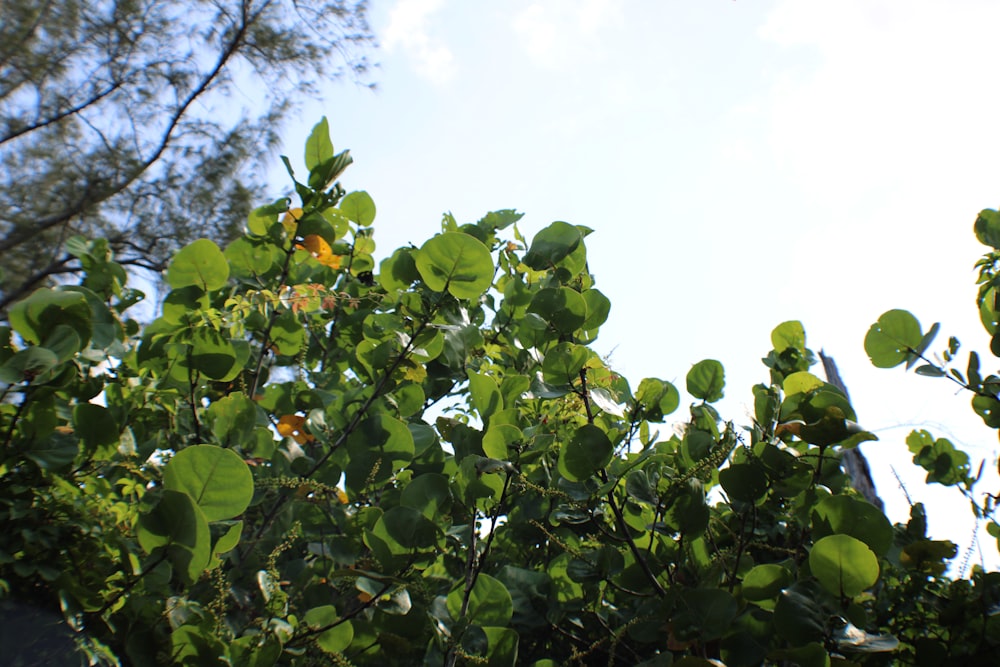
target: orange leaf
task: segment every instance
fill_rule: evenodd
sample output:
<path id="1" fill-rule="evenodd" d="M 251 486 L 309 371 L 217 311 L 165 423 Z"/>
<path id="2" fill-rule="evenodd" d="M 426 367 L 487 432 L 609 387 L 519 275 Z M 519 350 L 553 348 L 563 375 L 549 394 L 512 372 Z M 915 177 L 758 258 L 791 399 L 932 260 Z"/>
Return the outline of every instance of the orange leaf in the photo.
<path id="1" fill-rule="evenodd" d="M 299 444 L 304 444 L 315 440 L 315 437 L 304 430 L 306 418 L 299 415 L 285 415 L 280 418 L 276 428 L 279 434 L 284 437 L 291 437 Z"/>

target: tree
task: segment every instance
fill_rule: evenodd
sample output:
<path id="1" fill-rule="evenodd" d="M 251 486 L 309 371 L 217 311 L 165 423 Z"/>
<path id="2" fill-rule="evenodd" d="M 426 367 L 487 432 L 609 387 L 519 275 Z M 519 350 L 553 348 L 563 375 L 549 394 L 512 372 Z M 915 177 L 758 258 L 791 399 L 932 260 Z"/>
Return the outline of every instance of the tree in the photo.
<path id="1" fill-rule="evenodd" d="M 288 111 L 300 100 L 316 93 L 315 83 L 347 71 L 360 77 L 368 70 L 363 48 L 373 40 L 366 21 L 366 0 L 262 0 L 85 2 L 78 0 L 5 2 L 0 27 L 0 288 L 0 311 L 51 276 L 80 271 L 78 259 L 62 250 L 64 241 L 75 234 L 108 238 L 121 264 L 160 271 L 170 254 L 198 236 L 225 243 L 236 236 L 262 180 L 258 176 Z"/>
<path id="2" fill-rule="evenodd" d="M 222 248 L 206 238 L 194 241 L 172 256 L 165 277 L 170 290 L 157 319 L 143 328 L 127 317 L 134 295 L 104 241 L 72 237 L 65 247 L 87 268 L 81 285 L 39 289 L 12 307 L 0 348 L 0 513 L 0 586 L 10 604 L 65 618 L 64 630 L 92 662 L 144 665 L 673 665 L 780 665 L 993 664 L 1000 640 L 1000 575 L 975 568 L 969 581 L 945 574 L 956 545 L 928 538 L 921 504 L 898 526 L 851 489 L 841 463 L 844 451 L 874 437 L 862 429 L 845 394 L 807 370 L 815 360 L 799 322 L 776 326 L 762 382 L 752 388 L 754 416 L 743 426 L 722 419 L 715 406 L 726 388 L 723 364 L 710 359 L 693 364 L 684 381 L 693 402 L 675 429 L 657 430 L 680 406 L 680 392 L 669 382 L 649 377 L 632 386 L 589 348 L 611 309 L 587 267 L 586 228 L 556 221 L 526 240 L 514 210 L 495 211 L 468 225 L 444 215 L 441 231 L 418 247 L 399 248 L 375 266 L 375 204 L 365 192 L 345 192 L 337 180 L 349 158 L 333 150 L 325 119 L 308 138 L 305 154 L 308 177 L 295 183 L 296 205 L 285 197 L 251 212 L 244 235 Z M 924 333 L 887 315 L 866 342 L 875 364 L 904 363 L 922 355 Z M 930 465 L 936 482 L 967 487 L 967 470 L 945 445 L 932 439 L 913 444 L 918 465 Z"/>

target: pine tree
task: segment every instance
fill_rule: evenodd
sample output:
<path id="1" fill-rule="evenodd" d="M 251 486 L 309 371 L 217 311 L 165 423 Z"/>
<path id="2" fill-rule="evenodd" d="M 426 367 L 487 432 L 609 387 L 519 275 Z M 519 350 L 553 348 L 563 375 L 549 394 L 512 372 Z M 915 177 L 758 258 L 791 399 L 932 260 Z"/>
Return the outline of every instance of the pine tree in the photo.
<path id="1" fill-rule="evenodd" d="M 298 102 L 316 94 L 319 82 L 345 74 L 365 83 L 369 66 L 364 53 L 373 45 L 365 0 L 10 0 L 0 8 L 0 313 L 14 300 L 56 275 L 78 271 L 79 263 L 62 248 L 71 235 L 104 236 L 124 264 L 159 271 L 170 253 L 197 237 L 207 237 L 222 242 L 238 234 L 263 170 L 283 120 Z"/>

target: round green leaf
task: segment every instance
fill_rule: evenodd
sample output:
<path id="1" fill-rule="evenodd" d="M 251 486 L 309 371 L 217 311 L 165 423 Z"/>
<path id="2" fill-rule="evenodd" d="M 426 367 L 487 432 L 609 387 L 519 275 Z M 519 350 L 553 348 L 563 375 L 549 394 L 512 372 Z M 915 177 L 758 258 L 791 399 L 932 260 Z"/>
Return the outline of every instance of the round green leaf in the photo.
<path id="1" fill-rule="evenodd" d="M 164 489 L 188 493 L 210 522 L 232 518 L 242 513 L 252 500 L 254 486 L 252 476 L 246 463 L 234 451 L 210 445 L 195 445 L 181 450 L 168 463 L 163 472 Z"/>
<path id="2" fill-rule="evenodd" d="M 403 488 L 400 498 L 400 505 L 418 510 L 426 518 L 433 519 L 446 513 L 451 503 L 451 494 L 448 477 L 434 473 L 425 473 L 418 476 Z"/>
<path id="3" fill-rule="evenodd" d="M 353 627 L 349 621 L 343 621 L 332 627 L 330 627 L 318 635 L 315 640 L 317 645 L 325 652 L 333 654 L 340 653 L 348 647 L 353 639 Z M 322 605 L 308 610 L 303 617 L 303 622 L 312 630 L 318 630 L 336 623 L 341 619 L 334 605 Z"/>
<path id="4" fill-rule="evenodd" d="M 177 570 L 186 574 L 189 580 L 197 580 L 203 570 L 207 567 L 211 557 L 211 537 L 206 517 L 189 494 L 180 490 L 164 489 L 160 500 L 150 513 L 139 516 L 137 535 L 140 546 L 148 553 L 159 547 L 168 547 L 168 553 L 172 563 Z"/>
<path id="5" fill-rule="evenodd" d="M 1000 214 L 995 210 L 989 209 L 985 209 L 979 213 L 974 224 L 974 231 L 977 238 L 983 244 L 996 248 L 1000 248 Z"/>
<path id="6" fill-rule="evenodd" d="M 398 248 L 392 255 L 381 262 L 379 272 L 379 282 L 387 291 L 396 290 L 405 290 L 414 282 L 420 278 L 413 255 L 413 251 L 409 248 Z"/>
<path id="7" fill-rule="evenodd" d="M 583 326 L 587 318 L 587 305 L 582 295 L 574 289 L 567 287 L 541 289 L 536 293 L 529 305 L 528 312 L 537 314 L 550 324 L 557 331 L 563 334 L 570 334 Z"/>
<path id="8" fill-rule="evenodd" d="M 438 534 L 437 527 L 416 508 L 404 506 L 398 506 L 390 509 L 382 515 L 373 531 L 380 536 L 389 538 L 388 542 L 393 553 L 405 553 L 412 549 L 425 549 L 433 547 L 436 543 Z"/>
<path id="9" fill-rule="evenodd" d="M 582 232 L 576 227 L 566 222 L 556 221 L 536 234 L 523 260 L 526 265 L 535 270 L 544 270 L 552 267 L 575 250 L 582 240 Z"/>
<path id="10" fill-rule="evenodd" d="M 557 345 L 547 352 L 542 364 L 543 382 L 554 386 L 571 385 L 579 378 L 579 374 L 589 359 L 589 351 L 586 347 L 566 342 Z"/>
<path id="11" fill-rule="evenodd" d="M 781 352 L 788 348 L 801 349 L 805 349 L 805 332 L 802 323 L 798 321 L 787 321 L 775 327 L 771 334 L 771 341 L 774 350 Z"/>
<path id="12" fill-rule="evenodd" d="M 361 423 L 348 439 L 346 444 L 349 460 L 345 470 L 348 491 L 359 492 L 364 491 L 366 483 L 380 484 L 391 478 L 393 474 L 411 461 L 414 455 L 415 449 L 413 436 L 406 424 L 387 415 L 375 415 Z"/>
<path id="13" fill-rule="evenodd" d="M 750 463 L 737 463 L 719 471 L 719 480 L 723 488 L 732 499 L 747 502 L 752 502 L 764 496 L 768 489 L 768 479 L 762 465 Z"/>
<path id="14" fill-rule="evenodd" d="M 488 248 L 474 237 L 458 232 L 446 232 L 429 239 L 415 254 L 416 267 L 422 279 L 432 290 L 441 292 L 446 290 L 458 299 L 478 299 L 492 284 L 494 269 L 491 255 Z"/>
<path id="15" fill-rule="evenodd" d="M 199 327 L 193 331 L 191 338 L 191 366 L 211 379 L 220 380 L 230 375 L 237 360 L 237 354 L 230 340 L 214 329 L 207 327 Z"/>
<path id="16" fill-rule="evenodd" d="M 586 424 L 578 429 L 572 439 L 561 448 L 558 463 L 558 467 L 561 474 L 571 481 L 580 482 L 590 478 L 595 472 L 608 464 L 613 456 L 613 446 L 607 435 L 599 428 L 590 424 Z"/>
<path id="17" fill-rule="evenodd" d="M 76 291 L 42 288 L 35 291 L 28 297 L 12 305 L 9 310 L 8 317 L 12 328 L 28 343 L 39 344 L 59 325 L 68 325 L 79 335 L 81 347 L 90 340 L 92 333 L 92 311 L 85 295 Z"/>
<path id="18" fill-rule="evenodd" d="M 509 460 L 511 456 L 511 448 L 523 440 L 523 436 L 521 430 L 510 424 L 491 424 L 483 437 L 483 450 L 487 457 L 500 460 Z"/>
<path id="19" fill-rule="evenodd" d="M 370 226 L 374 221 L 376 214 L 376 207 L 370 195 L 364 191 L 356 191 L 348 194 L 342 199 L 338 207 L 341 213 L 349 219 L 362 227 Z"/>
<path id="20" fill-rule="evenodd" d="M 449 612 L 454 620 L 464 619 L 471 623 L 483 626 L 506 626 L 513 614 L 513 601 L 506 587 L 498 580 L 486 574 L 481 573 L 477 577 L 468 597 L 468 605 L 464 617 L 461 612 L 464 593 L 464 581 L 455 587 L 447 597 L 446 604 Z"/>
<path id="21" fill-rule="evenodd" d="M 786 568 L 776 564 L 761 564 L 751 569 L 743 579 L 742 594 L 747 600 L 756 601 L 775 599 L 783 589 L 792 583 L 792 574 Z"/>
<path id="22" fill-rule="evenodd" d="M 168 284 L 174 289 L 191 286 L 197 286 L 206 291 L 216 290 L 225 286 L 229 276 L 229 265 L 223 253 L 215 243 L 207 239 L 198 239 L 176 253 L 168 266 L 166 277 Z"/>
<path id="23" fill-rule="evenodd" d="M 863 542 L 877 555 L 885 555 L 893 543 L 893 530 L 891 524 L 884 514 L 868 502 L 841 495 L 827 496 L 815 506 L 812 512 L 812 528 L 814 539 L 820 538 L 833 534 L 847 534 Z"/>
<path id="24" fill-rule="evenodd" d="M 649 421 L 658 422 L 662 421 L 664 417 L 676 410 L 679 405 L 680 397 L 678 390 L 671 383 L 655 378 L 645 378 L 640 383 L 636 395 L 636 409 L 640 411 L 641 418 Z"/>
<path id="25" fill-rule="evenodd" d="M 911 350 L 916 349 L 920 346 L 923 336 L 918 320 L 908 311 L 896 309 L 885 312 L 870 328 L 866 335 L 864 343 L 865 350 L 874 366 L 881 368 L 889 368 L 894 367 L 907 360 Z"/>
<path id="26" fill-rule="evenodd" d="M 818 377 L 806 371 L 799 371 L 791 374 L 787 376 L 782 384 L 782 388 L 786 396 L 791 396 L 796 394 L 809 392 L 824 386 L 825 383 Z"/>
<path id="27" fill-rule="evenodd" d="M 693 396 L 709 402 L 720 400 L 724 395 L 723 391 L 725 382 L 723 366 L 718 360 L 706 359 L 695 364 L 687 375 L 687 391 Z"/>
<path id="28" fill-rule="evenodd" d="M 854 597 L 875 584 L 879 575 L 879 567 L 878 558 L 864 542 L 848 535 L 837 534 L 822 538 L 813 545 L 809 555 L 810 569 L 826 590 L 837 596 Z"/>
<path id="29" fill-rule="evenodd" d="M 596 329 L 605 323 L 610 313 L 611 302 L 603 293 L 596 289 L 589 289 L 581 293 L 586 305 L 586 319 L 581 328 L 585 330 L 591 330 Z"/>
<path id="30" fill-rule="evenodd" d="M 56 354 L 47 348 L 31 346 L 18 351 L 7 359 L 0 368 L 0 382 L 12 384 L 35 378 L 52 369 L 60 363 Z"/>

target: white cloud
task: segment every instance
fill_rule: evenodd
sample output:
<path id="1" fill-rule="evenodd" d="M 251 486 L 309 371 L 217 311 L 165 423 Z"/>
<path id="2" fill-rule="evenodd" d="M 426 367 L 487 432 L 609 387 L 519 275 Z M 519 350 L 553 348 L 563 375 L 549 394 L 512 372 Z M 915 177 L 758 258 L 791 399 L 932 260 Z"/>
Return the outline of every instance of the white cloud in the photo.
<path id="1" fill-rule="evenodd" d="M 624 21 L 621 0 L 546 0 L 532 3 L 513 17 L 512 26 L 521 46 L 533 60 L 544 67 L 559 69 L 605 55 L 601 46 L 601 32 L 610 26 L 621 26 Z"/>
<path id="2" fill-rule="evenodd" d="M 430 18 L 444 6 L 444 0 L 399 0 L 389 13 L 389 22 L 383 32 L 382 45 L 389 53 L 399 48 L 410 58 L 417 73 L 436 84 L 445 84 L 454 78 L 457 69 L 452 52 L 446 45 L 432 35 L 429 28 Z"/>

